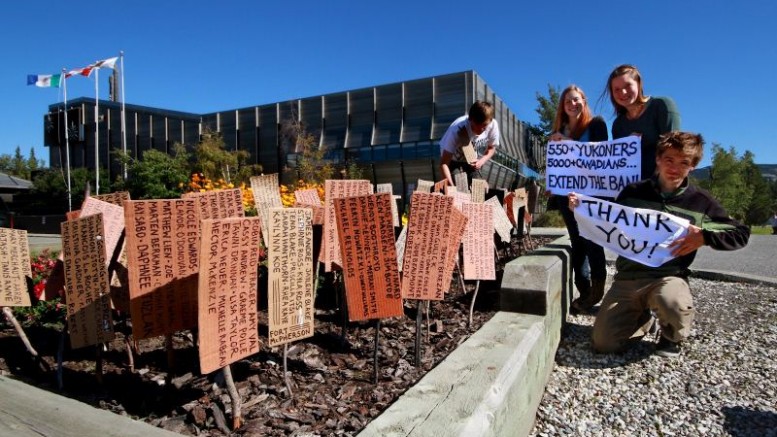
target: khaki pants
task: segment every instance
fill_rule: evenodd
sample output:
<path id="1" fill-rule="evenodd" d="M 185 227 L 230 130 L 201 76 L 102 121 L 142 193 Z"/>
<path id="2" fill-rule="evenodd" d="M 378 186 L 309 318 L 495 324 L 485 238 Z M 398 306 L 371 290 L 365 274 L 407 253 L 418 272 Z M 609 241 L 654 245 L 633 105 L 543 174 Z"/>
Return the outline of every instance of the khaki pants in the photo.
<path id="1" fill-rule="evenodd" d="M 685 339 L 689 334 L 695 312 L 688 282 L 681 277 L 667 277 L 658 279 L 616 280 L 604 298 L 594 324 L 592 339 L 594 349 L 600 352 L 614 352 L 623 349 L 629 341 L 639 339 L 647 333 L 652 323 L 651 310 L 656 314 L 664 337 L 676 342 Z"/>

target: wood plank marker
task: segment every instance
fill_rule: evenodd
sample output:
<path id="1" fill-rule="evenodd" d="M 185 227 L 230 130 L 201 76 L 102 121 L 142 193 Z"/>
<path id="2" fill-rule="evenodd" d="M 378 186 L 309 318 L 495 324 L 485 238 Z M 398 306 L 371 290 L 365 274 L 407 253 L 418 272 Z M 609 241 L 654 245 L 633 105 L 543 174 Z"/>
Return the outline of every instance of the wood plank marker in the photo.
<path id="1" fill-rule="evenodd" d="M 486 194 L 489 188 L 488 182 L 482 179 L 473 179 L 472 182 L 471 197 L 472 195 L 472 202 L 477 203 L 484 203 Z"/>
<path id="2" fill-rule="evenodd" d="M 130 311 L 133 324 L 133 336 L 138 339 L 171 334 L 180 330 L 194 328 L 197 324 L 197 289 L 199 266 L 200 226 L 197 199 L 191 197 L 184 199 L 125 201 L 125 216 L 130 284 Z"/>
<path id="3" fill-rule="evenodd" d="M 210 219 L 217 219 L 231 217 L 245 217 L 241 191 L 238 187 L 234 189 L 228 189 L 212 191 L 184 193 L 181 197 L 183 199 L 195 199 L 199 210 L 201 220 Z"/>
<path id="4" fill-rule="evenodd" d="M 268 309 L 269 347 L 277 346 L 314 335 L 314 310 L 312 228 L 312 211 L 307 208 L 271 208 L 269 223 L 268 269 L 269 273 Z"/>
<path id="5" fill-rule="evenodd" d="M 325 271 L 342 270 L 342 263 L 334 205 L 334 200 L 338 198 L 367 195 L 372 194 L 372 184 L 367 180 L 325 180 L 325 187 L 326 209 L 323 233 L 322 254 L 319 258 L 321 262 L 325 264 Z"/>
<path id="6" fill-rule="evenodd" d="M 403 267 L 402 294 L 404 298 L 418 300 L 416 323 L 416 366 L 420 365 L 421 350 L 421 314 L 423 310 L 423 300 L 443 300 L 444 292 L 450 285 L 443 285 L 448 245 L 448 231 L 453 203 L 453 197 L 436 194 L 415 192 L 411 198 L 411 202 Z"/>
<path id="7" fill-rule="evenodd" d="M 109 284 L 105 248 L 104 226 L 102 212 L 61 223 L 62 247 L 64 258 L 64 270 L 66 297 L 67 323 L 70 337 L 71 347 L 75 349 L 107 342 L 114 338 L 113 324 L 109 294 Z"/>
<path id="8" fill-rule="evenodd" d="M 203 374 L 209 373 L 258 352 L 259 348 L 257 297 L 259 251 L 261 223 L 258 217 L 234 217 L 201 221 L 202 242 L 199 253 L 198 303 L 199 349 L 200 367 Z"/>
<path id="9" fill-rule="evenodd" d="M 31 302 L 28 290 L 28 281 L 32 282 L 32 275 L 27 231 L 7 228 L 0 228 L 0 306 L 6 307 L 19 306 L 30 306 Z"/>
<path id="10" fill-rule="evenodd" d="M 472 322 L 472 314 L 479 287 L 480 280 L 496 280 L 493 237 L 493 213 L 492 206 L 484 203 L 464 203 L 463 212 L 468 220 L 464 240 L 464 280 L 477 280 L 476 286 L 470 307 L 469 321 L 470 327 Z"/>
<path id="11" fill-rule="evenodd" d="M 278 174 L 275 173 L 271 174 L 251 177 L 250 182 L 256 208 L 262 224 L 263 229 L 268 229 L 269 213 L 270 208 L 283 207 L 282 200 L 280 196 L 280 188 Z M 268 233 L 263 231 L 262 238 L 266 247 L 269 244 L 267 240 Z"/>
<path id="12" fill-rule="evenodd" d="M 377 384 L 378 370 L 378 352 L 380 325 L 380 319 L 388 317 L 398 317 L 404 314 L 394 238 L 394 231 L 391 216 L 391 203 L 395 201 L 389 192 L 363 196 L 355 196 L 335 199 L 335 207 L 339 237 L 343 260 L 343 274 L 347 300 L 348 315 L 350 321 L 375 319 L 374 356 L 374 367 L 373 382 Z"/>

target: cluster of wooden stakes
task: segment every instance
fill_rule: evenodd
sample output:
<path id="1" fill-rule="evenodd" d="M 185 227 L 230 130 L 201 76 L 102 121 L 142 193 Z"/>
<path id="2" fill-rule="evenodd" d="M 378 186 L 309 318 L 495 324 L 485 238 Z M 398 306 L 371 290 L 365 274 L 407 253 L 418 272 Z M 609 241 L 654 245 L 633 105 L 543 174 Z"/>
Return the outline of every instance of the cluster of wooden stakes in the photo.
<path id="1" fill-rule="evenodd" d="M 451 283 L 454 270 L 458 270 L 462 291 L 466 280 L 476 281 L 469 314 L 470 326 L 480 280 L 495 280 L 496 235 L 509 244 L 518 224 L 523 226 L 520 211 L 526 204 L 526 191 L 518 190 L 486 199 L 487 182 L 457 177 L 457 186 L 420 180 L 411 197 L 408 223 L 402 227 L 391 183 L 374 186 L 368 180 L 326 180 L 324 203 L 314 189 L 295 191 L 295 207 L 282 207 L 277 173 L 250 178 L 258 217 L 245 217 L 240 189 L 184 194 L 181 199 L 131 200 L 127 192 L 88 196 L 79 211 L 70 212 L 61 226 L 62 248 L 58 265 L 46 283 L 49 297 L 64 291 L 67 315 L 57 354 L 57 382 L 62 390 L 62 364 L 66 335 L 72 349 L 96 345 L 96 380 L 102 383 L 104 344 L 114 338 L 114 314 L 122 315 L 125 328 L 131 320 L 132 336 L 125 336 L 129 371 L 134 372 L 133 352 L 141 339 L 165 336 L 170 369 L 174 365 L 173 333 L 191 329 L 203 375 L 221 369 L 232 403 L 232 429 L 241 426 L 241 400 L 233 380 L 229 364 L 259 352 L 262 341 L 258 333 L 258 297 L 261 291 L 267 294 L 268 347 L 284 346 L 283 367 L 287 394 L 293 395 L 287 365 L 288 343 L 314 335 L 314 303 L 320 269 L 333 274 L 342 320 L 342 338 L 350 321 L 375 320 L 373 383 L 378 381 L 378 349 L 381 318 L 404 316 L 404 300 L 417 300 L 415 350 L 415 364 L 420 365 L 422 319 L 430 300 L 442 300 Z M 5 266 L 0 277 L 0 305 L 34 359 L 49 372 L 9 307 L 30 305 L 31 268 L 26 231 L 0 228 L 0 261 Z M 267 290 L 259 290 L 259 263 L 267 265 Z M 518 242 L 521 250 L 533 250 L 527 231 Z M 321 226 L 320 238 L 314 239 L 314 226 Z"/>

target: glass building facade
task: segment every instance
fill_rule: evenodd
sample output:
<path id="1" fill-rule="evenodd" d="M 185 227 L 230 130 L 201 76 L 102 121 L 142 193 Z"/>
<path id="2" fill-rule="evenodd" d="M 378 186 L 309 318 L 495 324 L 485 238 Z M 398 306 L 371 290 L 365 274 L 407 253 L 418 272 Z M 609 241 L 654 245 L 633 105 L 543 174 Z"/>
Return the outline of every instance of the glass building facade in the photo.
<path id="1" fill-rule="evenodd" d="M 501 134 L 501 144 L 494 158 L 482 170 L 490 186 L 506 188 L 524 177 L 535 175 L 534 171 L 544 159 L 544 151 L 536 138 L 475 71 L 462 72 L 324 95 L 205 114 L 197 114 L 126 104 L 126 150 L 132 157 L 141 157 L 146 150 L 172 151 L 174 144 L 181 143 L 192 151 L 204 130 L 220 132 L 228 150 L 245 150 L 250 154 L 251 163 L 262 165 L 264 173 L 279 173 L 282 182 L 296 179 L 295 163 L 296 153 L 293 137 L 286 134 L 288 125 L 302 126 L 338 168 L 355 163 L 373 183 L 392 183 L 396 194 L 410 192 L 419 178 L 434 181 L 443 179 L 439 167 L 439 141 L 452 121 L 465 113 L 476 99 L 493 103 Z M 120 103 L 100 100 L 99 114 L 95 115 L 95 99 L 79 98 L 68 103 L 68 126 L 66 130 L 63 104 L 51 105 L 44 118 L 45 144 L 48 148 L 52 167 L 65 165 L 65 131 L 70 134 L 70 159 L 72 167 L 94 168 L 96 162 L 109 172 L 112 180 L 121 175 L 122 169 L 111 152 L 123 149 Z"/>

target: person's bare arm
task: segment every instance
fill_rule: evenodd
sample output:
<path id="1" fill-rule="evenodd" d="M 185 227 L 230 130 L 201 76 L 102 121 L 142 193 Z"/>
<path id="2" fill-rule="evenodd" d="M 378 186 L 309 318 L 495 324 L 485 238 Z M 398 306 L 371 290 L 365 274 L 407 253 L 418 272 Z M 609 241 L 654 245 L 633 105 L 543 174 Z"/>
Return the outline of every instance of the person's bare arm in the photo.
<path id="1" fill-rule="evenodd" d="M 449 185 L 454 186 L 455 184 L 452 177 L 449 165 L 452 159 L 452 154 L 446 150 L 442 151 L 440 167 L 443 175 L 446 179 Z"/>
<path id="2" fill-rule="evenodd" d="M 492 158 L 492 157 L 495 153 L 495 148 L 493 145 L 489 145 L 486 151 L 486 153 L 475 162 L 474 167 L 476 170 L 480 170 L 485 163 Z"/>

